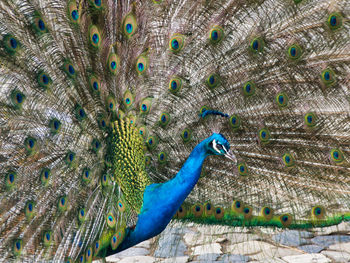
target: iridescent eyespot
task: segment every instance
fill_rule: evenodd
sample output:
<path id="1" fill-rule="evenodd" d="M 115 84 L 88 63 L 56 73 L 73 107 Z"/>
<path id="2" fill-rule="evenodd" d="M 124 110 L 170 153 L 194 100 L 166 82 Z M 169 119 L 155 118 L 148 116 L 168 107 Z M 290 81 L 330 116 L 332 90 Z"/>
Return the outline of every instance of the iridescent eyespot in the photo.
<path id="1" fill-rule="evenodd" d="M 139 133 L 144 139 L 147 138 L 148 134 L 148 130 L 147 130 L 146 126 L 142 126 L 140 127 L 139 128 Z"/>
<path id="2" fill-rule="evenodd" d="M 123 101 L 123 103 L 126 108 L 130 108 L 133 105 L 134 101 L 134 95 L 128 90 L 126 90 L 124 94 Z"/>
<path id="3" fill-rule="evenodd" d="M 37 76 L 37 81 L 39 86 L 45 90 L 49 88 L 52 83 L 52 81 L 48 74 L 45 72 L 41 71 Z"/>
<path id="4" fill-rule="evenodd" d="M 333 12 L 335 13 L 331 13 L 328 17 L 327 22 L 328 27 L 332 30 L 335 30 L 341 27 L 343 22 L 343 18 L 341 14 L 339 13 Z"/>
<path id="5" fill-rule="evenodd" d="M 151 102 L 153 101 L 149 98 L 145 98 L 141 100 L 140 105 L 140 112 L 144 114 L 145 114 L 149 113 L 151 106 Z"/>
<path id="6" fill-rule="evenodd" d="M 225 213 L 224 209 L 221 207 L 215 207 L 214 212 L 214 214 L 215 218 L 219 220 L 223 218 Z"/>
<path id="7" fill-rule="evenodd" d="M 53 133 L 53 135 L 58 133 L 60 131 L 61 127 L 61 123 L 58 119 L 54 118 L 50 120 L 49 125 L 51 133 L 52 135 Z"/>
<path id="8" fill-rule="evenodd" d="M 336 163 L 340 163 L 343 162 L 344 158 L 343 152 L 341 150 L 337 149 L 332 149 L 330 153 L 331 159 L 332 161 Z"/>
<path id="9" fill-rule="evenodd" d="M 98 114 L 97 121 L 100 129 L 105 130 L 107 129 L 109 122 L 106 116 L 101 114 L 99 116 Z"/>
<path id="10" fill-rule="evenodd" d="M 110 53 L 108 60 L 108 68 L 111 73 L 115 75 L 117 72 L 120 62 L 120 60 L 118 56 L 114 53 Z"/>
<path id="11" fill-rule="evenodd" d="M 284 214 L 280 216 L 279 219 L 283 227 L 287 227 L 291 225 L 292 221 L 292 216 L 289 214 Z"/>
<path id="12" fill-rule="evenodd" d="M 181 51 L 184 45 L 185 41 L 185 39 L 183 35 L 179 34 L 175 34 L 170 38 L 169 45 L 169 49 L 173 52 L 175 53 Z"/>
<path id="13" fill-rule="evenodd" d="M 22 244 L 22 240 L 20 239 L 16 239 L 13 244 L 13 252 L 15 256 L 19 256 L 21 254 L 23 246 Z"/>
<path id="14" fill-rule="evenodd" d="M 67 209 L 68 205 L 68 201 L 66 196 L 63 196 L 59 198 L 58 203 L 58 209 L 60 212 L 64 212 Z"/>
<path id="15" fill-rule="evenodd" d="M 97 96 L 100 92 L 100 87 L 101 85 L 100 80 L 96 75 L 92 74 L 89 77 L 89 82 L 90 90 L 91 90 L 93 94 L 97 94 Z"/>
<path id="16" fill-rule="evenodd" d="M 16 176 L 17 178 L 17 173 L 15 171 L 11 170 L 9 170 L 6 174 L 5 179 L 6 189 L 9 190 L 13 188 L 15 184 Z"/>
<path id="17" fill-rule="evenodd" d="M 77 6 L 75 0 L 71 0 L 68 4 L 67 9 L 68 16 L 70 21 L 75 24 L 79 23 L 80 22 L 79 15 L 79 9 L 78 11 Z"/>
<path id="18" fill-rule="evenodd" d="M 28 201 L 25 206 L 25 213 L 27 220 L 31 220 L 34 216 L 35 210 L 35 202 L 31 201 Z"/>
<path id="19" fill-rule="evenodd" d="M 164 113 L 161 113 L 159 120 L 160 125 L 163 127 L 165 127 L 170 121 L 170 115 L 168 113 L 162 112 Z"/>
<path id="20" fill-rule="evenodd" d="M 324 219 L 325 215 L 325 209 L 321 206 L 316 206 L 314 207 L 313 207 L 311 212 L 311 216 L 316 219 Z"/>
<path id="21" fill-rule="evenodd" d="M 123 240 L 125 235 L 125 231 L 123 227 L 122 229 L 118 229 L 120 230 L 116 232 L 112 237 L 110 243 L 112 250 L 115 250 Z"/>
<path id="22" fill-rule="evenodd" d="M 80 223 L 84 222 L 86 217 L 86 210 L 83 208 L 82 208 L 78 210 L 78 218 Z"/>
<path id="23" fill-rule="evenodd" d="M 288 51 L 287 51 L 289 59 L 294 60 L 296 60 L 300 58 L 302 54 L 302 50 L 301 48 L 298 44 L 294 44 L 290 46 L 289 45 Z"/>
<path id="24" fill-rule="evenodd" d="M 30 155 L 34 153 L 35 153 L 37 146 L 37 140 L 35 138 L 31 137 L 27 137 L 24 142 L 24 144 L 27 154 Z"/>
<path id="25" fill-rule="evenodd" d="M 264 47 L 264 42 L 262 38 L 258 37 L 257 37 L 253 39 L 250 44 L 250 50 L 254 53 L 262 52 Z"/>
<path id="26" fill-rule="evenodd" d="M 196 205 L 192 206 L 192 212 L 195 217 L 201 217 L 204 211 L 203 206 L 200 204 L 194 204 Z"/>
<path id="27" fill-rule="evenodd" d="M 41 182 L 43 186 L 46 186 L 48 184 L 51 173 L 51 170 L 48 168 L 43 168 L 41 171 L 40 176 Z"/>
<path id="28" fill-rule="evenodd" d="M 69 167 L 71 167 L 75 160 L 76 156 L 74 152 L 70 151 L 66 154 L 65 161 Z"/>
<path id="29" fill-rule="evenodd" d="M 243 202 L 240 200 L 234 200 L 231 207 L 232 211 L 236 212 L 237 213 L 242 213 L 243 211 L 244 205 L 243 207 Z"/>
<path id="30" fill-rule="evenodd" d="M 253 81 L 250 81 L 246 82 L 243 86 L 243 94 L 247 97 L 251 96 L 255 94 L 256 86 L 254 82 Z"/>
<path id="31" fill-rule="evenodd" d="M 169 91 L 174 94 L 178 93 L 181 90 L 182 86 L 182 81 L 181 79 L 177 77 L 172 77 L 174 78 L 170 79 L 169 84 Z"/>
<path id="32" fill-rule="evenodd" d="M 158 139 L 157 141 L 156 137 L 152 136 L 149 136 L 146 142 L 147 146 L 149 150 L 153 150 L 157 145 L 158 143 Z"/>
<path id="33" fill-rule="evenodd" d="M 210 30 L 209 35 L 209 39 L 212 44 L 216 44 L 220 42 L 223 38 L 224 36 L 224 32 L 222 28 L 218 26 L 215 26 Z"/>
<path id="34" fill-rule="evenodd" d="M 233 114 L 229 119 L 229 123 L 231 127 L 233 130 L 237 130 L 240 126 L 241 125 L 241 121 L 239 116 L 235 114 Z"/>
<path id="35" fill-rule="evenodd" d="M 85 263 L 85 256 L 86 255 L 82 254 L 78 257 L 79 263 Z"/>
<path id="36" fill-rule="evenodd" d="M 271 138 L 269 130 L 267 128 L 263 128 L 259 130 L 258 134 L 259 140 L 263 143 L 267 143 L 269 142 Z"/>
<path id="37" fill-rule="evenodd" d="M 265 206 L 267 207 L 263 207 L 261 210 L 261 214 L 266 220 L 270 220 L 272 219 L 274 214 L 274 210 L 272 208 Z"/>
<path id="38" fill-rule="evenodd" d="M 153 159 L 149 156 L 145 156 L 145 163 L 146 167 L 150 167 L 152 160 Z"/>
<path id="39" fill-rule="evenodd" d="M 135 17 L 132 13 L 130 13 L 124 18 L 123 25 L 123 31 L 125 35 L 129 38 L 134 35 L 137 30 L 138 25 Z"/>
<path id="40" fill-rule="evenodd" d="M 214 212 L 214 207 L 210 204 L 212 203 L 205 203 L 204 206 L 205 214 L 208 215 L 212 215 Z"/>
<path id="41" fill-rule="evenodd" d="M 219 76 L 220 75 L 218 75 L 214 73 L 209 75 L 206 81 L 207 86 L 211 89 L 213 89 L 220 85 L 221 84 L 221 80 Z"/>
<path id="42" fill-rule="evenodd" d="M 321 74 L 321 77 L 322 81 L 327 87 L 333 85 L 336 81 L 336 79 L 335 74 L 333 70 L 329 68 L 325 69 Z"/>
<path id="43" fill-rule="evenodd" d="M 17 109 L 21 109 L 24 102 L 26 98 L 26 96 L 21 92 L 17 90 L 13 90 L 11 93 L 11 99 L 12 103 L 15 107 Z"/>
<path id="44" fill-rule="evenodd" d="M 130 113 L 127 117 L 126 121 L 128 122 L 132 125 L 136 125 L 137 121 L 137 119 L 135 115 L 131 114 Z"/>
<path id="45" fill-rule="evenodd" d="M 124 202 L 122 200 L 118 200 L 117 205 L 118 209 L 120 212 L 124 212 L 126 208 Z"/>
<path id="46" fill-rule="evenodd" d="M 106 219 L 106 220 L 108 227 L 113 228 L 114 228 L 116 223 L 114 215 L 112 213 L 108 213 Z"/>
<path id="47" fill-rule="evenodd" d="M 96 153 L 100 150 L 102 146 L 101 143 L 98 139 L 94 138 L 93 139 L 91 143 L 91 150 L 95 153 Z"/>
<path id="48" fill-rule="evenodd" d="M 89 246 L 86 251 L 85 256 L 86 263 L 87 262 L 92 262 L 93 252 L 92 253 L 92 248 Z"/>
<path id="49" fill-rule="evenodd" d="M 90 43 L 94 48 L 99 48 L 101 43 L 101 36 L 98 29 L 95 25 L 91 25 L 89 29 Z"/>
<path id="50" fill-rule="evenodd" d="M 203 115 L 204 112 L 208 110 L 209 110 L 211 109 L 207 106 L 205 105 L 201 107 L 199 111 L 199 115 Z"/>
<path id="51" fill-rule="evenodd" d="M 63 66 L 63 70 L 67 75 L 70 78 L 74 79 L 76 76 L 76 71 L 72 63 L 71 63 L 67 61 L 66 61 Z"/>
<path id="52" fill-rule="evenodd" d="M 185 207 L 182 205 L 181 205 L 177 212 L 176 217 L 179 218 L 183 218 L 187 215 L 187 211 L 186 207 Z"/>
<path id="53" fill-rule="evenodd" d="M 278 106 L 282 108 L 287 106 L 288 104 L 289 99 L 286 93 L 281 92 L 276 95 L 276 102 Z"/>
<path id="54" fill-rule="evenodd" d="M 294 166 L 294 160 L 293 156 L 289 153 L 285 153 L 282 158 L 283 162 L 286 167 L 290 167 Z"/>
<path id="55" fill-rule="evenodd" d="M 142 74 L 144 74 L 147 70 L 149 62 L 147 57 L 145 56 L 147 55 L 141 55 L 137 58 L 136 63 L 136 69 L 137 73 L 141 75 Z"/>
<path id="56" fill-rule="evenodd" d="M 75 112 L 75 116 L 78 121 L 82 121 L 86 119 L 87 117 L 86 113 L 82 106 L 78 104 L 76 104 L 74 111 Z"/>
<path id="57" fill-rule="evenodd" d="M 42 34 L 47 32 L 47 28 L 45 23 L 43 19 L 40 17 L 36 17 L 34 20 L 33 26 L 34 30 L 39 34 Z"/>
<path id="58" fill-rule="evenodd" d="M 244 219 L 246 219 L 247 220 L 252 218 L 253 214 L 253 210 L 251 206 L 245 206 L 243 209 L 243 213 Z"/>
<path id="59" fill-rule="evenodd" d="M 305 113 L 304 120 L 305 124 L 309 127 L 314 127 L 316 125 L 317 119 L 316 115 L 314 113 L 310 112 L 306 114 Z"/>
<path id="60" fill-rule="evenodd" d="M 244 163 L 239 163 L 237 167 L 238 167 L 238 171 L 240 175 L 245 176 L 248 174 L 248 168 L 246 164 Z"/>
<path id="61" fill-rule="evenodd" d="M 3 37 L 3 42 L 5 49 L 9 54 L 13 55 L 19 50 L 21 46 L 19 41 L 12 35 L 8 34 Z"/>
<path id="62" fill-rule="evenodd" d="M 123 111 L 119 109 L 118 110 L 118 115 L 117 115 L 120 120 L 124 119 L 125 115 L 124 111 Z"/>
<path id="63" fill-rule="evenodd" d="M 102 1 L 100 0 L 89 0 L 89 2 L 91 6 L 92 7 L 99 10 L 100 9 L 102 8 Z"/>
<path id="64" fill-rule="evenodd" d="M 47 231 L 43 233 L 43 242 L 44 246 L 50 246 L 50 245 L 52 241 L 52 233 L 51 231 Z"/>
<path id="65" fill-rule="evenodd" d="M 91 171 L 90 169 L 86 167 L 86 168 L 83 169 L 82 174 L 82 181 L 87 184 L 91 182 Z"/>
<path id="66" fill-rule="evenodd" d="M 187 142 L 191 140 L 191 131 L 188 129 L 186 128 L 182 131 L 181 136 L 182 140 L 185 142 Z"/>
<path id="67" fill-rule="evenodd" d="M 162 151 L 162 153 L 161 151 L 158 155 L 158 160 L 160 164 L 163 164 L 167 162 L 167 153 Z"/>
<path id="68" fill-rule="evenodd" d="M 105 187 L 109 186 L 109 178 L 107 174 L 102 174 L 101 177 L 101 183 L 103 187 Z"/>

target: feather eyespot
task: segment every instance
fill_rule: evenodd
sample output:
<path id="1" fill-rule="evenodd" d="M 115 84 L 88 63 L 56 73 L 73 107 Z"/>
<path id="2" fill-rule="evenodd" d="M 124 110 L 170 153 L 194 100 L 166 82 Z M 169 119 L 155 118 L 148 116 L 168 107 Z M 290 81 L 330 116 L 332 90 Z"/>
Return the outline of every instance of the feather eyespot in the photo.
<path id="1" fill-rule="evenodd" d="M 170 39 L 169 44 L 169 48 L 172 52 L 176 53 L 181 51 L 183 48 L 185 40 L 184 36 L 180 34 L 174 34 Z"/>
<path id="2" fill-rule="evenodd" d="M 334 30 L 338 29 L 342 26 L 343 22 L 343 18 L 341 14 L 339 13 L 333 12 L 335 13 L 331 13 L 328 17 L 327 22 L 328 27 L 332 30 Z"/>

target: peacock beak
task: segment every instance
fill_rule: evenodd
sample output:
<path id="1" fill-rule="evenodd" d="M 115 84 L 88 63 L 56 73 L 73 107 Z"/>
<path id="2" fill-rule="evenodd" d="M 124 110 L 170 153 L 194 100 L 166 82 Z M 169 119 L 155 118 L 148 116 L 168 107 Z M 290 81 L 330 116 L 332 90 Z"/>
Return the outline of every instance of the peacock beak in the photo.
<path id="1" fill-rule="evenodd" d="M 232 152 L 231 150 L 227 150 L 223 145 L 223 148 L 225 152 L 224 156 L 231 160 L 236 164 L 237 162 L 237 160 L 235 156 Z"/>

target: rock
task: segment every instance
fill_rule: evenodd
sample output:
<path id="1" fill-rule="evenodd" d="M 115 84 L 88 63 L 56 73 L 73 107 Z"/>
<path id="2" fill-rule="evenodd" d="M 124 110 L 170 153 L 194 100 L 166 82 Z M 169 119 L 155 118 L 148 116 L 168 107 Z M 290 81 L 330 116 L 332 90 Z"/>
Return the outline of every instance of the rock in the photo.
<path id="1" fill-rule="evenodd" d="M 346 252 L 332 251 L 322 251 L 321 253 L 334 260 L 338 263 L 339 262 L 350 262 L 350 254 Z"/>
<path id="2" fill-rule="evenodd" d="M 159 241 L 156 251 L 154 252 L 154 256 L 156 257 L 169 258 L 174 257 L 185 256 L 184 252 L 188 249 L 187 248 L 184 242 L 182 241 L 180 236 L 176 235 L 169 235 L 167 236 L 162 236 Z"/>
<path id="3" fill-rule="evenodd" d="M 240 263 L 247 262 L 249 261 L 249 257 L 245 256 L 246 255 L 241 255 L 237 254 L 237 255 L 230 254 L 226 254 L 220 257 L 220 261 L 221 261 L 225 263 Z"/>
<path id="4" fill-rule="evenodd" d="M 329 246 L 329 249 L 332 250 L 343 251 L 349 253 L 350 253 L 350 242 L 346 243 L 340 243 Z"/>
<path id="5" fill-rule="evenodd" d="M 295 249 L 283 248 L 277 247 L 273 247 L 270 249 L 264 250 L 261 252 L 257 254 L 249 256 L 251 259 L 255 259 L 261 261 L 266 261 L 283 257 L 286 256 L 295 255 L 299 255 L 303 254 L 302 252 Z"/>
<path id="6" fill-rule="evenodd" d="M 222 254 L 214 253 L 208 253 L 204 254 L 201 254 L 196 257 L 196 260 L 201 261 L 208 261 L 212 262 L 216 260 L 217 260 L 217 258 Z"/>
<path id="7" fill-rule="evenodd" d="M 298 249 L 302 250 L 308 253 L 317 253 L 324 249 L 326 247 L 315 245 L 302 245 L 304 246 L 299 246 Z"/>
<path id="8" fill-rule="evenodd" d="M 246 255 L 258 253 L 260 252 L 269 250 L 276 247 L 268 243 L 260 241 L 247 241 L 249 242 L 244 242 L 232 245 L 226 247 L 227 253 L 236 254 L 242 254 Z"/>
<path id="9" fill-rule="evenodd" d="M 312 235 L 310 232 L 293 230 L 286 230 L 288 231 L 284 231 L 273 236 L 272 238 L 274 241 L 283 245 L 290 246 L 299 246 L 305 244 L 309 243 L 308 242 L 305 238 L 309 238 L 313 236 Z"/>
<path id="10" fill-rule="evenodd" d="M 149 249 L 151 245 L 151 241 L 149 240 L 145 240 L 147 241 L 144 241 L 134 246 L 136 247 L 140 247 Z"/>
<path id="11" fill-rule="evenodd" d="M 136 256 L 145 256 L 149 254 L 150 253 L 149 250 L 148 250 L 144 248 L 133 247 L 131 248 L 130 248 L 118 253 L 117 256 L 119 258 L 131 257 Z"/>
<path id="12" fill-rule="evenodd" d="M 350 242 L 350 235 L 333 235 L 331 236 L 318 236 L 311 239 L 312 242 L 318 245 L 326 247 L 337 243 Z"/>
<path id="13" fill-rule="evenodd" d="M 289 263 L 297 263 L 295 262 L 302 263 L 330 263 L 331 261 L 330 259 L 325 256 L 321 254 L 311 253 L 313 254 L 294 255 L 290 256 L 286 256 L 282 257 L 283 260 Z"/>
<path id="14" fill-rule="evenodd" d="M 192 248 L 193 251 L 193 255 L 198 255 L 212 253 L 216 254 L 220 254 L 222 253 L 221 249 L 221 245 L 217 243 L 213 243 L 213 244 L 202 245 L 200 246 L 196 246 Z"/>
<path id="15" fill-rule="evenodd" d="M 350 232 L 350 222 L 342 222 L 340 224 L 328 227 L 321 228 L 317 228 L 313 229 L 315 235 L 328 235 L 334 233 L 345 233 Z"/>
<path id="16" fill-rule="evenodd" d="M 181 256 L 183 257 L 179 257 L 167 258 L 161 261 L 163 263 L 186 263 L 188 261 L 189 257 L 190 256 Z M 156 262 L 158 262 L 157 260 Z"/>
<path id="17" fill-rule="evenodd" d="M 128 257 L 116 262 L 121 263 L 153 263 L 155 262 L 155 258 L 154 257 L 146 256 L 136 256 L 134 257 Z M 111 262 L 109 261 L 107 260 L 107 262 Z"/>

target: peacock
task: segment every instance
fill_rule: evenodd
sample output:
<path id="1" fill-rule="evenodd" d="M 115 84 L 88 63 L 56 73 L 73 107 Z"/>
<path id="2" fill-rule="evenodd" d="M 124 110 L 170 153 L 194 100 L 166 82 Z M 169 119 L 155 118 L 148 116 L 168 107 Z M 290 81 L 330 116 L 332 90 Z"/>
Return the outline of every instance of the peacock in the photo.
<path id="1" fill-rule="evenodd" d="M 119 252 L 161 233 L 171 220 L 252 228 L 265 227 L 299 230 L 336 225 L 350 218 L 350 0 L 142 0 L 138 1 L 96 0 L 0 0 L 0 169 L 1 178 L 0 203 L 0 262 L 91 262 Z"/>

